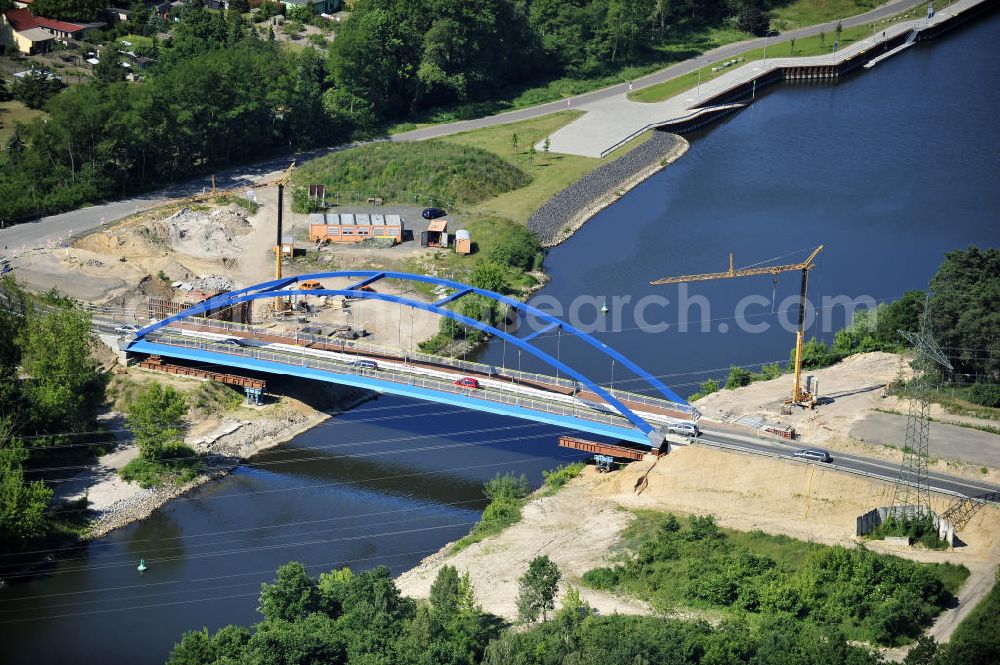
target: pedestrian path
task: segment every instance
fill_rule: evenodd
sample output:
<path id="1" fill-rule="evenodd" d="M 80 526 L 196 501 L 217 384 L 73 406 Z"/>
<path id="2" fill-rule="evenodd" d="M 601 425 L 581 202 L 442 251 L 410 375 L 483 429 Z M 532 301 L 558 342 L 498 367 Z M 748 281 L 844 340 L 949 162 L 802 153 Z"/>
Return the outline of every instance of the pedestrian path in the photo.
<path id="1" fill-rule="evenodd" d="M 873 57 L 882 55 L 880 44 L 904 34 L 918 32 L 949 20 L 954 16 L 991 0 L 959 0 L 936 14 L 929 20 L 925 17 L 886 25 L 884 31 L 874 31 L 872 37 L 854 43 L 834 53 L 808 57 L 780 57 L 748 62 L 711 80 L 662 102 L 654 103 L 636 102 L 628 99 L 626 93 L 572 107 L 586 112 L 583 116 L 550 135 L 550 152 L 595 157 L 601 157 L 620 145 L 654 127 L 666 125 L 690 118 L 717 104 L 706 103 L 727 92 L 780 73 L 783 68 L 836 66 L 869 52 Z M 541 151 L 544 140 L 536 147 Z"/>

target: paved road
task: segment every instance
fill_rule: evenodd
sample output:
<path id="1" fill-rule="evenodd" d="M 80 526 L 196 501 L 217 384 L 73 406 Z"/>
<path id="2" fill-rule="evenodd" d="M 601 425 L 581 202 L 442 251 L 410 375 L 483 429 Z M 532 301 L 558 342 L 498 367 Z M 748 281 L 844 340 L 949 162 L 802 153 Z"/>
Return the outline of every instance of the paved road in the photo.
<path id="1" fill-rule="evenodd" d="M 795 459 L 792 454 L 808 444 L 804 442 L 788 444 L 770 440 L 758 440 L 750 436 L 744 436 L 721 430 L 705 429 L 699 443 L 706 445 L 716 443 L 750 452 L 764 452 L 778 455 L 785 458 Z M 1000 487 L 987 483 L 934 472 L 928 474 L 931 490 L 959 494 L 970 497 L 987 498 L 992 501 L 1000 503 Z M 833 464 L 844 469 L 894 480 L 900 467 L 897 463 L 841 453 L 832 452 Z M 801 463 L 812 463 L 795 460 Z"/>
<path id="2" fill-rule="evenodd" d="M 394 135 L 391 140 L 423 140 L 475 129 L 528 119 L 611 98 L 628 92 L 628 83 L 621 83 L 570 98 L 549 103 L 487 117 L 428 127 Z M 734 56 L 747 50 L 774 43 L 775 39 L 755 38 L 715 48 L 695 58 L 689 59 L 633 81 L 634 88 L 639 89 L 670 80 L 679 76 L 696 71 L 709 63 Z M 910 7 L 927 5 L 923 0 L 894 0 L 863 14 L 843 19 L 842 23 L 845 28 L 864 24 L 896 14 Z M 838 21 L 834 20 L 824 24 L 797 29 L 782 33 L 778 39 L 785 40 L 815 35 L 822 30 L 831 35 Z"/>
<path id="3" fill-rule="evenodd" d="M 60 243 L 70 237 L 100 227 L 102 218 L 108 224 L 146 208 L 161 204 L 169 200 L 199 193 L 212 186 L 210 177 L 201 177 L 121 201 L 116 201 L 46 217 L 34 222 L 19 224 L 0 230 L 0 253 L 5 255 L 27 248 L 41 247 L 49 243 Z M 421 140 L 541 116 L 567 108 L 567 102 L 563 100 L 488 117 L 424 128 L 391 136 L 396 141 Z M 291 160 L 304 160 L 324 154 L 339 148 L 326 148 L 263 160 L 255 164 L 236 167 L 216 174 L 217 187 L 224 189 L 244 186 L 283 170 Z M 763 37 L 719 47 L 696 58 L 682 62 L 634 81 L 637 88 L 659 83 L 696 70 L 706 64 L 764 44 Z M 868 12 L 842 20 L 845 27 L 863 24 L 895 14 L 910 6 L 926 4 L 912 0 L 894 0 Z M 569 107 L 605 99 L 627 92 L 628 84 L 619 84 L 571 98 Z M 803 28 L 783 33 L 782 39 L 816 34 L 820 30 L 832 33 L 836 20 L 822 25 Z"/>

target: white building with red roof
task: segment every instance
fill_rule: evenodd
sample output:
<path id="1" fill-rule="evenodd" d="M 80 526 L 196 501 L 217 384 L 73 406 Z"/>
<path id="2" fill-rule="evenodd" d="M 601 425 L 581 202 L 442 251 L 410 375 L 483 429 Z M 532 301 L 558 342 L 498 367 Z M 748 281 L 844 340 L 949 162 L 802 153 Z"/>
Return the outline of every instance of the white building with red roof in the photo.
<path id="1" fill-rule="evenodd" d="M 0 44 L 7 46 L 16 46 L 20 52 L 29 55 L 45 51 L 51 48 L 52 41 L 57 38 L 64 40 L 82 38 L 86 31 L 104 24 L 67 22 L 33 15 L 28 8 L 17 8 L 4 12 L 0 21 Z"/>

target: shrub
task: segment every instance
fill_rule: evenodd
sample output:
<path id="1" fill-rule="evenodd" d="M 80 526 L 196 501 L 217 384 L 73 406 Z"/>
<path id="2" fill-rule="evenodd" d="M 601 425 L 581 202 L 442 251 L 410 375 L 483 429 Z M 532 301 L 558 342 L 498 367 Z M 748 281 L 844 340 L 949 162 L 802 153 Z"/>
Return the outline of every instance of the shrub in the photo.
<path id="1" fill-rule="evenodd" d="M 545 485 L 554 489 L 560 488 L 571 480 L 579 475 L 586 466 L 583 462 L 574 462 L 567 465 L 561 465 L 551 471 L 542 471 Z"/>
<path id="2" fill-rule="evenodd" d="M 521 226 L 511 226 L 507 231 L 507 235 L 489 251 L 489 260 L 496 264 L 514 267 L 524 271 L 528 271 L 540 267 L 539 257 L 542 250 L 537 237 L 526 228 Z"/>
<path id="3" fill-rule="evenodd" d="M 994 384 L 976 383 L 969 389 L 968 396 L 969 401 L 979 405 L 994 408 L 1000 408 L 1000 385 Z"/>
<path id="4" fill-rule="evenodd" d="M 516 476 L 512 473 L 508 473 L 502 474 L 498 474 L 484 485 L 484 493 L 487 498 L 493 501 L 503 498 L 512 499 L 520 499 L 525 497 L 529 492 L 529 486 L 525 475 Z"/>
<path id="5" fill-rule="evenodd" d="M 616 569 L 605 567 L 588 570 L 582 577 L 582 581 L 587 585 L 600 590 L 609 590 L 614 588 L 619 582 L 619 576 Z"/>

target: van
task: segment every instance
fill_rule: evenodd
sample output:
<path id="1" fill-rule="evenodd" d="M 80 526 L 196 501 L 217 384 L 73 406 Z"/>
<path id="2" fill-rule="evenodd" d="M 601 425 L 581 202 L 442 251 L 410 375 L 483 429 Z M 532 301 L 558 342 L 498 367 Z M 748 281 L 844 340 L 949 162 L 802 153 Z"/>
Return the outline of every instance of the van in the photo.
<path id="1" fill-rule="evenodd" d="M 832 462 L 832 457 L 829 452 L 823 449 L 803 449 L 793 453 L 796 458 L 827 463 Z"/>
<path id="2" fill-rule="evenodd" d="M 378 365 L 374 360 L 361 359 L 363 360 L 358 360 L 353 363 L 353 366 L 362 369 L 369 369 L 374 371 L 378 371 Z"/>

